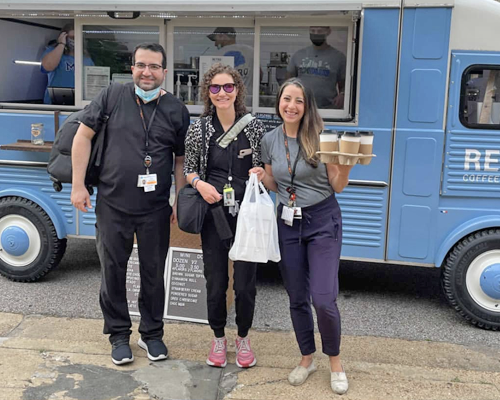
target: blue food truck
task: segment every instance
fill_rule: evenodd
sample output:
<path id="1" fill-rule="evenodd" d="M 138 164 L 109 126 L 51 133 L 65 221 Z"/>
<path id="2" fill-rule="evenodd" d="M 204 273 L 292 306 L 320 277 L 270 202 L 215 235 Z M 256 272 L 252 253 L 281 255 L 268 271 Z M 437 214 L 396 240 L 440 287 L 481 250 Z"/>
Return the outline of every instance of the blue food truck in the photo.
<path id="1" fill-rule="evenodd" d="M 0 92 L 0 274 L 15 281 L 37 281 L 60 263 L 69 237 L 94 238 L 95 213 L 80 213 L 70 205 L 70 185 L 63 185 L 62 191 L 55 191 L 46 170 L 50 149 L 58 128 L 70 113 L 87 105 L 101 89 L 111 82 L 130 82 L 131 51 L 139 42 L 156 41 L 166 47 L 168 72 L 164 87 L 186 104 L 194 120 L 202 110 L 198 90 L 202 73 L 214 62 L 229 63 L 241 72 L 248 91 L 248 107 L 271 127 L 278 122 L 273 111 L 277 87 L 289 76 L 300 76 L 313 90 L 327 128 L 345 131 L 373 131 L 375 156 L 369 165 L 355 166 L 348 187 L 338 197 L 344 219 L 342 259 L 442 268 L 442 288 L 452 307 L 473 324 L 486 329 L 500 329 L 500 40 L 500 3 L 493 0 L 289 0 L 199 0 L 89 1 L 77 0 L 18 1 L 0 0 L 0 41 L 2 45 Z M 58 65 L 47 63 L 48 57 L 63 40 L 64 51 Z M 32 144 L 43 133 L 43 144 Z M 66 73 L 67 79 L 57 78 L 57 72 Z"/>

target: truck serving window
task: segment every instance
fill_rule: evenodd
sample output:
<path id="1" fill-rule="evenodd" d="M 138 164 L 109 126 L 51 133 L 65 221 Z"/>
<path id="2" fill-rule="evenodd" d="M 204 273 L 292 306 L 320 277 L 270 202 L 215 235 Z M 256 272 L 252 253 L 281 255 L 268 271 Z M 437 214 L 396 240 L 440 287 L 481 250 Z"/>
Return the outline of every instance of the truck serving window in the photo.
<path id="1" fill-rule="evenodd" d="M 158 26 L 118 25 L 83 25 L 82 29 L 83 45 L 83 66 L 82 75 L 83 101 L 90 101 L 99 93 L 101 89 L 107 87 L 112 81 L 121 83 L 132 82 L 131 64 L 134 47 L 143 42 L 159 42 L 160 35 Z"/>
<path id="2" fill-rule="evenodd" d="M 279 18 L 263 18 L 247 16 L 235 20 L 202 18 L 193 19 L 178 19 L 167 22 L 167 54 L 173 54 L 173 62 L 169 61 L 169 74 L 167 78 L 167 86 L 172 93 L 187 105 L 191 113 L 196 115 L 202 111 L 203 103 L 199 95 L 199 86 L 205 72 L 216 62 L 231 65 L 240 72 L 247 89 L 247 106 L 255 113 L 274 113 L 276 95 L 281 84 L 288 78 L 298 77 L 312 90 L 322 117 L 332 120 L 351 120 L 353 56 L 355 49 L 353 42 L 356 23 L 351 15 L 341 13 L 329 16 L 299 18 L 293 15 L 283 15 Z"/>
<path id="3" fill-rule="evenodd" d="M 221 26 L 201 27 L 185 26 L 175 26 L 173 30 L 174 60 L 174 72 L 173 76 L 174 86 L 173 94 L 188 106 L 201 106 L 203 102 L 200 96 L 199 88 L 204 74 L 212 64 L 219 62 L 230 65 L 240 72 L 247 91 L 246 103 L 249 108 L 252 104 L 254 57 L 254 28 L 241 26 L 222 26 L 231 24 L 226 21 L 221 21 Z M 195 107 L 189 107 L 194 111 L 202 111 Z"/>
<path id="4" fill-rule="evenodd" d="M 0 82 L 0 102 L 5 103 L 41 104 L 74 105 L 74 27 L 72 19 L 32 19 L 2 18 L 0 22 L 0 36 L 2 40 L 4 57 L 0 59 L 0 68 L 4 74 L 4 78 Z"/>
<path id="5" fill-rule="evenodd" d="M 309 27 L 263 27 L 261 31 L 261 66 L 264 72 L 259 104 L 264 107 L 274 107 L 276 94 L 279 87 L 286 79 L 293 77 L 299 77 L 314 94 L 319 109 L 344 109 L 346 70 L 347 39 L 348 27 L 311 26 Z"/>
<path id="6" fill-rule="evenodd" d="M 462 79 L 461 95 L 460 120 L 464 126 L 474 129 L 500 129 L 500 66 L 472 66 L 464 72 Z"/>
<path id="7" fill-rule="evenodd" d="M 260 67 L 262 74 L 259 90 L 258 106 L 262 111 L 271 112 L 275 105 L 277 91 L 282 83 L 287 79 L 293 77 L 299 77 L 306 87 L 311 89 L 322 117 L 334 120 L 347 120 L 352 118 L 350 108 L 351 100 L 353 57 L 354 48 L 353 41 L 353 21 L 342 17 L 334 16 L 330 18 L 312 19 L 297 21 L 274 21 L 264 20 L 260 21 L 260 32 L 259 36 L 260 52 Z"/>

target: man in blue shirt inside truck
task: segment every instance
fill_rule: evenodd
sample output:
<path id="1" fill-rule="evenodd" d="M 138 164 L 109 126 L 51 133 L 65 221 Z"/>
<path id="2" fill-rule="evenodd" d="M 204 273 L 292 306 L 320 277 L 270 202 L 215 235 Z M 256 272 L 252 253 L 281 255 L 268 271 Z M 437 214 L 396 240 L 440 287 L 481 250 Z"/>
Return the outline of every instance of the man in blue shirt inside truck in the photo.
<path id="1" fill-rule="evenodd" d="M 57 39 L 56 43 L 48 46 L 42 56 L 42 61 L 41 71 L 48 75 L 48 82 L 47 87 L 54 87 L 75 88 L 75 76 L 74 72 L 75 68 L 74 47 L 74 25 L 71 23 L 65 25 L 61 30 L 61 32 Z M 47 88 L 44 95 L 44 104 L 53 104 Z M 84 66 L 94 66 L 93 61 L 88 57 L 84 57 L 83 62 Z"/>

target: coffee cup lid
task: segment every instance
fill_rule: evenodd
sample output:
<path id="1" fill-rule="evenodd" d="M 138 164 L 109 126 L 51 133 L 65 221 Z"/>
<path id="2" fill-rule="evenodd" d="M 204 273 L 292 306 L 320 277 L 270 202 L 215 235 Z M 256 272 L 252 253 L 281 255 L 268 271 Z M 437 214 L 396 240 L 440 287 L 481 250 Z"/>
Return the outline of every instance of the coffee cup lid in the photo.
<path id="1" fill-rule="evenodd" d="M 372 131 L 359 131 L 359 134 L 362 136 L 372 136 L 374 135 Z"/>
<path id="2" fill-rule="evenodd" d="M 344 131 L 344 136 L 349 137 L 360 137 L 361 135 L 357 132 L 350 132 L 346 131 L 345 133 Z"/>
<path id="3" fill-rule="evenodd" d="M 323 134 L 337 134 L 339 133 L 335 130 L 325 129 L 320 133 Z"/>

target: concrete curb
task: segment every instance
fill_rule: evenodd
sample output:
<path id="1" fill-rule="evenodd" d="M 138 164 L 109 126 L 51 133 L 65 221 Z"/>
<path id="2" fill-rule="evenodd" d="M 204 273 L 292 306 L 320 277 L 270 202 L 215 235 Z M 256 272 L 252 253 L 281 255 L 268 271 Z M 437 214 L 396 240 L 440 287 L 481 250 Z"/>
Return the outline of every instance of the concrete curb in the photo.
<path id="1" fill-rule="evenodd" d="M 251 332 L 252 346 L 258 358 L 258 366 L 248 370 L 241 370 L 235 366 L 234 330 L 228 329 L 227 334 L 229 343 L 228 366 L 222 370 L 206 367 L 205 360 L 212 334 L 208 326 L 183 323 L 170 323 L 165 325 L 165 340 L 170 352 L 170 360 L 154 363 L 149 362 L 144 351 L 137 346 L 137 327 L 134 323 L 131 345 L 135 358 L 134 363 L 119 368 L 109 360 L 110 346 L 102 331 L 102 320 L 59 318 L 35 315 L 26 316 L 0 312 L 0 400 L 119 399 L 211 400 L 234 399 L 244 400 L 311 399 L 327 399 L 336 398 L 329 386 L 328 358 L 318 352 L 315 357 L 319 370 L 301 387 L 291 387 L 287 381 L 287 375 L 300 358 L 293 333 L 279 331 Z M 343 336 L 342 357 L 350 383 L 350 391 L 341 398 L 370 400 L 375 399 L 442 400 L 446 399 L 481 400 L 500 399 L 500 349 L 471 348 L 453 344 L 424 341 L 419 342 L 375 337 Z M 320 350 L 320 340 L 318 335 L 317 342 Z"/>

